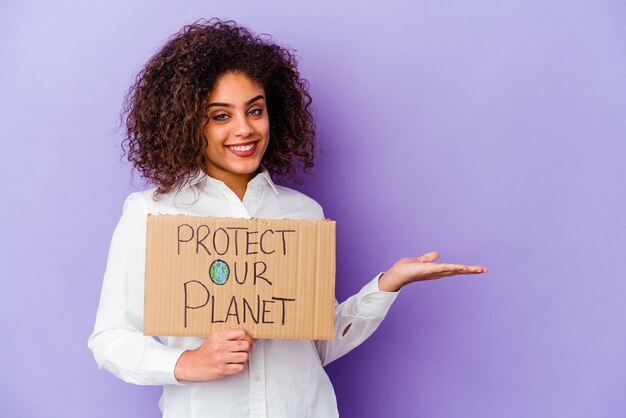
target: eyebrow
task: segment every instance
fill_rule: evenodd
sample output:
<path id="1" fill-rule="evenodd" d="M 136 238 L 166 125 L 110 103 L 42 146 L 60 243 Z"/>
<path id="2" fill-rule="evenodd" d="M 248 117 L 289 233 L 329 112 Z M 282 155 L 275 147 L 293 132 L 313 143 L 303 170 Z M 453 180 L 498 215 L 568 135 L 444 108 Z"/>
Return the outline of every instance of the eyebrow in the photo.
<path id="1" fill-rule="evenodd" d="M 217 106 L 224 107 L 234 107 L 234 105 L 232 104 L 227 103 L 213 102 L 215 103 L 211 103 L 206 107 L 213 107 Z M 245 105 L 249 105 L 258 100 L 263 99 L 264 99 L 264 95 L 259 95 L 249 100 L 245 103 Z"/>

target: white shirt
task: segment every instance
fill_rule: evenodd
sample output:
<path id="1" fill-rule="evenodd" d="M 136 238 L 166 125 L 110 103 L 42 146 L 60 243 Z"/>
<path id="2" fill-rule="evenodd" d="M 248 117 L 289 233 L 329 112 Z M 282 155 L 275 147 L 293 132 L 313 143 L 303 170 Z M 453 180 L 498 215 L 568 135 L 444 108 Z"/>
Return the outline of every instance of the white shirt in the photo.
<path id="1" fill-rule="evenodd" d="M 131 194 L 125 202 L 122 216 L 113 234 L 94 331 L 87 341 L 100 369 L 105 369 L 126 382 L 144 385 L 164 385 L 159 407 L 166 418 L 245 417 L 338 417 L 335 394 L 323 366 L 349 352 L 372 334 L 382 321 L 398 293 L 379 291 L 378 275 L 357 294 L 340 304 L 335 301 L 334 341 L 259 339 L 254 341 L 248 362 L 243 372 L 213 381 L 201 383 L 178 382 L 174 375 L 175 366 L 182 352 L 199 347 L 205 339 L 189 337 L 161 337 L 157 340 L 142 333 L 143 325 L 146 219 L 148 213 L 247 218 L 306 219 L 324 219 L 322 208 L 312 199 L 294 190 L 274 184 L 267 172 L 262 172 L 249 182 L 243 202 L 222 182 L 200 172 L 180 190 L 163 195 L 156 202 L 152 198 L 153 189 Z M 349 323 L 350 329 L 342 335 Z"/>

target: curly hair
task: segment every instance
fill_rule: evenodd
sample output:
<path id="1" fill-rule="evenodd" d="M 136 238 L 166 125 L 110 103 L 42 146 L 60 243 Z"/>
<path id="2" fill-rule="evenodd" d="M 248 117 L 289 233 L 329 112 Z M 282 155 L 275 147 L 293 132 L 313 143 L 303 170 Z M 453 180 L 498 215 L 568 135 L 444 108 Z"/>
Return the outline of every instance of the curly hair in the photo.
<path id="1" fill-rule="evenodd" d="M 265 90 L 270 126 L 270 140 L 261 164 L 273 175 L 297 182 L 296 171 L 299 166 L 309 173 L 313 165 L 315 149 L 315 127 L 310 108 L 312 100 L 308 92 L 309 82 L 299 76 L 294 51 L 278 45 L 267 35 L 256 35 L 233 21 L 223 21 L 215 18 L 208 21 L 202 20 L 186 26 L 170 38 L 137 75 L 134 84 L 130 87 L 123 106 L 122 119 L 126 132 L 122 144 L 123 153 L 145 180 L 156 185 L 155 198 L 183 185 L 191 176 L 206 166 L 207 160 L 204 151 L 207 145 L 203 130 L 208 120 L 207 99 L 220 77 L 229 72 L 240 72 L 260 84 Z"/>

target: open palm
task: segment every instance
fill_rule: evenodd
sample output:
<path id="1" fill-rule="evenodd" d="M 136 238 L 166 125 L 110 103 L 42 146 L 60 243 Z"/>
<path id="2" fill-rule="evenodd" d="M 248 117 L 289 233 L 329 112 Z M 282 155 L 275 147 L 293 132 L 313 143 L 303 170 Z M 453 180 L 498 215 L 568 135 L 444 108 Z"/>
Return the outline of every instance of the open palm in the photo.
<path id="1" fill-rule="evenodd" d="M 477 274 L 487 272 L 487 268 L 484 266 L 444 263 L 438 263 L 434 262 L 440 257 L 438 251 L 432 251 L 415 258 L 409 257 L 398 260 L 387 272 L 383 274 L 379 280 L 379 289 L 385 291 L 395 291 L 407 284 L 418 281 L 438 279 L 444 277 L 465 274 Z"/>

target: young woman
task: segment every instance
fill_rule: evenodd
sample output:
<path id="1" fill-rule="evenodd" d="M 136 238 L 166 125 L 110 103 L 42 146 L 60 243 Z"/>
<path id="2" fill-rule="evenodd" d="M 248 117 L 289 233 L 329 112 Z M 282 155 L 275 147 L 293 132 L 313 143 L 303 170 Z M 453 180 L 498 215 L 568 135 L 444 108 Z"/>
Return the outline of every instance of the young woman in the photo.
<path id="1" fill-rule="evenodd" d="M 128 196 L 121 219 L 113 235 L 95 327 L 88 343 L 99 366 L 130 383 L 165 386 L 160 404 L 164 417 L 330 417 L 338 415 L 334 392 L 323 366 L 352 350 L 372 334 L 384 318 L 401 287 L 412 282 L 460 274 L 486 273 L 486 267 L 435 263 L 439 255 L 433 251 L 416 258 L 403 258 L 365 285 L 358 294 L 335 306 L 335 338 L 331 341 L 252 339 L 242 328 L 216 332 L 207 338 L 161 337 L 157 340 L 142 334 L 146 220 L 148 213 L 186 214 L 200 216 L 311 219 L 324 219 L 321 206 L 305 195 L 274 183 L 273 176 L 293 180 L 298 165 L 308 170 L 313 166 L 315 138 L 306 81 L 300 78 L 292 52 L 233 23 L 213 19 L 184 27 L 148 62 L 130 89 L 125 108 L 126 136 L 123 147 L 131 164 L 156 187 Z"/>

